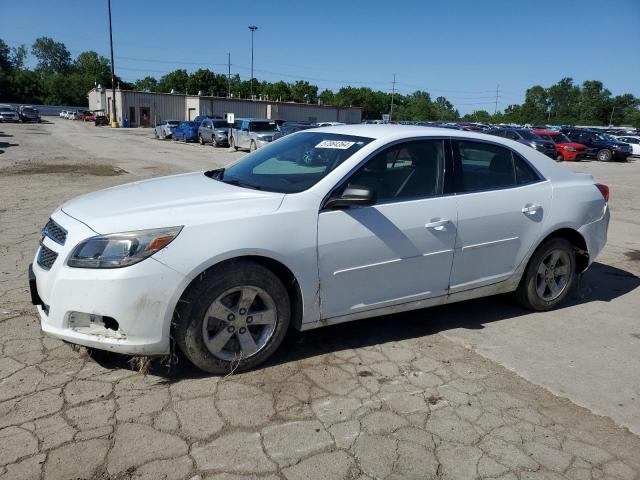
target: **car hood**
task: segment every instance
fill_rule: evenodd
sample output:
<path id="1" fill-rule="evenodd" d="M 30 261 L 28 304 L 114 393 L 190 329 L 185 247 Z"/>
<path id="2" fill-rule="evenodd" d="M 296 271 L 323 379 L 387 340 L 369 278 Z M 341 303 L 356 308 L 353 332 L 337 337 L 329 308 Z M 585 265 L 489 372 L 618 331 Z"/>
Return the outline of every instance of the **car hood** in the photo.
<path id="1" fill-rule="evenodd" d="M 585 149 L 587 148 L 585 145 L 573 142 L 568 142 L 566 143 L 559 143 L 555 145 L 565 147 L 571 147 L 577 149 Z"/>
<path id="2" fill-rule="evenodd" d="M 284 197 L 281 193 L 257 191 L 228 184 L 209 178 L 201 172 L 171 176 L 131 183 L 87 194 L 76 198 L 61 206 L 63 212 L 85 224 L 98 233 L 102 234 L 174 226 L 198 225 L 232 218 L 236 219 L 270 213 L 278 209 Z"/>

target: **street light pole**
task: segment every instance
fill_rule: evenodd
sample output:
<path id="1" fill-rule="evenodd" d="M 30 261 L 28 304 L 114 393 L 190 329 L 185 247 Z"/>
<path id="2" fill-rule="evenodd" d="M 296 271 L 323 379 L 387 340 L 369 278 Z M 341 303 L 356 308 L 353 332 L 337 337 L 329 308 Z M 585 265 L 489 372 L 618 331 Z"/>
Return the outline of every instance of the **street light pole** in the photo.
<path id="1" fill-rule="evenodd" d="M 258 27 L 254 25 L 251 25 L 248 27 L 251 31 L 251 69 L 250 92 L 252 99 L 253 97 L 253 89 L 254 67 L 254 34 Z"/>
<path id="2" fill-rule="evenodd" d="M 108 0 L 109 31 L 110 46 L 111 60 L 111 69 L 112 91 L 111 123 L 111 127 L 117 128 L 118 127 L 116 107 L 115 92 L 115 83 L 114 60 L 113 48 L 112 33 L 112 28 L 111 5 L 111 0 Z"/>

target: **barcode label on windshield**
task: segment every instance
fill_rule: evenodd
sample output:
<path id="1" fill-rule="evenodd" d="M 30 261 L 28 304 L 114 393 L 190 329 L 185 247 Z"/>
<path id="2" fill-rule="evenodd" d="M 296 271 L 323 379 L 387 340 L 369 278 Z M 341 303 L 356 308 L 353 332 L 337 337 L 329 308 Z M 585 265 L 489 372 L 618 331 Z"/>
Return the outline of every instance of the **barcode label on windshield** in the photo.
<path id="1" fill-rule="evenodd" d="M 351 141 L 328 140 L 324 140 L 317 144 L 315 148 L 343 149 L 347 149 L 356 143 Z"/>

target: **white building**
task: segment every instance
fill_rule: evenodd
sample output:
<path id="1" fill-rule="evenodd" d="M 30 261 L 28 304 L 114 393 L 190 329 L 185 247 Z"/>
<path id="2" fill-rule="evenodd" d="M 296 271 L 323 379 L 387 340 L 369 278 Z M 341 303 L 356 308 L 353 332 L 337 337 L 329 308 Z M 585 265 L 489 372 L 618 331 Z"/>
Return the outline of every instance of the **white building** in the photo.
<path id="1" fill-rule="evenodd" d="M 117 119 L 120 125 L 147 127 L 154 126 L 159 120 L 190 120 L 199 115 L 217 115 L 223 117 L 228 113 L 234 113 L 236 117 L 266 118 L 287 121 L 360 123 L 362 119 L 362 107 L 346 107 L 259 100 L 249 100 L 218 97 L 134 91 L 116 89 L 115 94 Z M 112 90 L 103 87 L 97 87 L 88 92 L 89 110 L 104 110 L 110 117 Z"/>

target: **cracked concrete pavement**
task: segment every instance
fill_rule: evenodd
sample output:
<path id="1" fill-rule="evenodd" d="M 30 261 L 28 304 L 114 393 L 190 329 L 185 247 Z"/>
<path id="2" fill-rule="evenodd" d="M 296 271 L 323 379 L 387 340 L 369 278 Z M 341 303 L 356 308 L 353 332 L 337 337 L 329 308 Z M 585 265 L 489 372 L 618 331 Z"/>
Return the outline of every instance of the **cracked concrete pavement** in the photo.
<path id="1" fill-rule="evenodd" d="M 150 131 L 115 131 L 57 119 L 50 125 L 0 125 L 0 136 L 12 135 L 11 144 L 0 156 L 0 222 L 4 234 L 0 242 L 0 479 L 189 479 L 199 474 L 203 479 L 370 479 L 443 478 L 560 479 L 640 479 L 640 438 L 611 419 L 615 412 L 604 411 L 602 417 L 568 399 L 553 395 L 535 368 L 524 368 L 508 354 L 508 336 L 494 334 L 468 341 L 463 332 L 478 329 L 462 317 L 478 315 L 470 310 L 500 310 L 499 319 L 490 325 L 495 331 L 502 322 L 531 321 L 531 316 L 497 298 L 346 324 L 290 336 L 266 367 L 227 377 L 207 376 L 182 361 L 170 370 L 156 361 L 147 377 L 132 370 L 125 357 L 77 349 L 41 334 L 37 315 L 28 298 L 26 268 L 36 250 L 40 229 L 55 206 L 80 193 L 152 176 L 225 165 L 242 154 L 204 147 L 152 141 Z M 638 307 L 635 286 L 617 284 L 618 296 Z M 583 315 L 604 309 L 597 300 L 585 305 Z M 619 374 L 624 378 L 634 366 L 631 360 Z M 580 308 L 579 296 L 569 302 Z M 503 350 L 494 346 L 502 338 Z"/>

